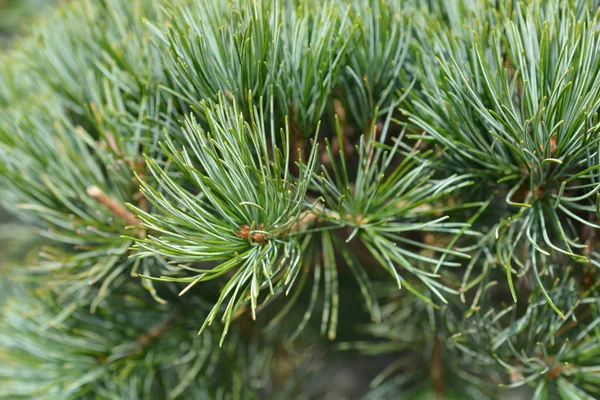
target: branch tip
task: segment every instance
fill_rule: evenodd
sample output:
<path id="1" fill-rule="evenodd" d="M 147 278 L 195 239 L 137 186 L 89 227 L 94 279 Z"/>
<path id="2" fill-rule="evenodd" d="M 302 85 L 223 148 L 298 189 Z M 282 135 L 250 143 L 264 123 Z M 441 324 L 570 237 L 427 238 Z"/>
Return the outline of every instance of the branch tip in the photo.
<path id="1" fill-rule="evenodd" d="M 100 188 L 98 186 L 92 185 L 87 188 L 86 192 L 88 195 L 99 203 L 105 206 L 115 215 L 119 217 L 129 225 L 136 226 L 141 224 L 141 221 L 123 205 L 119 203 L 110 197 Z"/>

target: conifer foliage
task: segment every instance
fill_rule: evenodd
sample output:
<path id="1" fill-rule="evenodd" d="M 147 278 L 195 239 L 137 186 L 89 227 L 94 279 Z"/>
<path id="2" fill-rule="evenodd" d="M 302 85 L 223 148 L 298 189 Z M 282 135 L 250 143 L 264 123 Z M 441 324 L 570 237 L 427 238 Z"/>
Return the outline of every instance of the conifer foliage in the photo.
<path id="1" fill-rule="evenodd" d="M 0 224 L 0 315 L 0 399 L 118 399 L 382 398 L 497 399 L 519 396 L 538 399 L 600 399 L 600 247 L 600 4 L 594 0 L 229 0 L 65 0 L 31 32 L 0 55 L 0 196 L 3 206 L 21 221 Z M 353 373 L 352 385 L 339 388 L 331 376 Z M 357 369 L 366 364 L 377 372 L 366 376 Z"/>

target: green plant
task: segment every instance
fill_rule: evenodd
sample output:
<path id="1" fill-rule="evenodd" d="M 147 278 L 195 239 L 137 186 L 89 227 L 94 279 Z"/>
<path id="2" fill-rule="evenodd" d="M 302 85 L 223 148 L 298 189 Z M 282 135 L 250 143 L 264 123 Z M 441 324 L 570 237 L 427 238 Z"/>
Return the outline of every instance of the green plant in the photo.
<path id="1" fill-rule="evenodd" d="M 314 370 L 383 362 L 379 374 L 355 380 L 346 394 L 353 398 L 509 398 L 517 386 L 533 399 L 599 398 L 598 374 L 599 312 L 597 231 L 600 227 L 600 58 L 599 4 L 595 1 L 277 0 L 163 0 L 70 1 L 0 56 L 0 191 L 3 205 L 41 237 L 0 235 L 0 240 L 10 239 L 11 253 L 1 259 L 0 336 L 0 398 L 299 398 L 342 397 L 345 390 Z"/>

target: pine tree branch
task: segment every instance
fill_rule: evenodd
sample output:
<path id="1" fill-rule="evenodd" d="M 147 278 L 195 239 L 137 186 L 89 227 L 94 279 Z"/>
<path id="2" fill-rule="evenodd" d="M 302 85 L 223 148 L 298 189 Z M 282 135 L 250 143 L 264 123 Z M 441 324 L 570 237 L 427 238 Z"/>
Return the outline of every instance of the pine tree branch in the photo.
<path id="1" fill-rule="evenodd" d="M 131 226 L 136 226 L 141 224 L 141 220 L 137 219 L 138 218 L 123 205 L 118 202 L 107 195 L 103 190 L 96 186 L 91 186 L 86 189 L 87 194 L 99 203 L 107 207 L 112 213 L 120 218 L 124 221 Z"/>

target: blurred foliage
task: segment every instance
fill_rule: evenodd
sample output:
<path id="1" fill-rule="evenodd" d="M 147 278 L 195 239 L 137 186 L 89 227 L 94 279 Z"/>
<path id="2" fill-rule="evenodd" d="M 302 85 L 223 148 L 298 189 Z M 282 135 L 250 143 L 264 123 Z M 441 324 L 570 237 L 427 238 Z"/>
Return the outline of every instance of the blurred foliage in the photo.
<path id="1" fill-rule="evenodd" d="M 0 35 L 6 39 L 10 36 L 31 29 L 27 24 L 36 21 L 40 16 L 49 14 L 55 4 L 62 0 L 0 0 Z"/>

